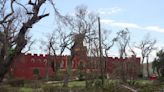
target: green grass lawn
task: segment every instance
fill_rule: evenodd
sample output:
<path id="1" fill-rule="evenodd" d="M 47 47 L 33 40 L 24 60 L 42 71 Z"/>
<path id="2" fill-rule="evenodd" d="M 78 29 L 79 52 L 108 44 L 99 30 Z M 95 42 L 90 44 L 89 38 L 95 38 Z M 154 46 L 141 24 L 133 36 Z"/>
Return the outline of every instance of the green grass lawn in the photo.
<path id="1" fill-rule="evenodd" d="M 86 85 L 86 81 L 72 81 L 68 83 L 68 87 L 85 87 Z M 105 80 L 105 82 L 109 84 L 112 83 L 118 83 L 120 81 L 116 80 Z M 62 87 L 63 85 L 63 83 L 57 83 L 52 85 L 55 86 Z"/>
<path id="2" fill-rule="evenodd" d="M 26 86 L 22 87 L 15 87 L 9 86 L 5 86 L 3 87 L 7 89 L 8 90 L 12 90 L 11 92 L 38 92 L 50 92 L 50 90 L 57 90 L 57 91 L 54 92 L 58 92 L 58 90 L 64 90 L 73 89 L 73 90 L 77 89 L 79 90 L 83 89 L 86 90 L 85 92 L 88 92 L 88 88 L 87 91 L 85 88 L 86 86 L 86 81 L 72 81 L 68 83 L 68 87 L 63 87 L 63 83 L 62 81 L 57 83 L 51 84 L 41 83 L 41 84 L 39 83 L 40 86 L 32 85 L 34 86 L 29 86 L 28 87 L 26 83 Z M 158 87 L 153 85 L 153 81 L 149 80 L 137 80 L 134 86 L 132 87 L 135 87 L 141 91 L 138 92 L 154 92 L 151 90 L 157 90 L 161 88 L 161 87 L 164 88 L 164 86 L 161 86 L 161 85 Z M 119 80 L 105 80 L 105 84 L 104 89 L 107 91 L 99 91 L 102 92 L 114 92 L 111 90 L 122 90 L 125 88 L 120 88 L 119 84 L 120 86 Z M 95 91 L 91 91 L 94 92 L 98 92 L 96 88 L 100 88 L 94 85 L 95 86 L 91 89 L 89 90 L 96 89 Z M 3 92 L 9 92 L 4 90 Z M 36 83 L 37 85 L 39 84 L 37 83 Z M 27 84 L 29 85 L 31 85 L 31 84 Z M 100 81 L 102 80 L 97 80 Z M 20 91 L 15 91 L 18 90 Z M 35 84 L 34 82 L 33 84 Z M 1 89 L 1 86 L 0 88 Z M 1 92 L 1 90 L 0 91 Z"/>
<path id="3" fill-rule="evenodd" d="M 85 81 L 73 81 L 68 83 L 68 87 L 85 87 Z M 63 85 L 63 83 L 56 83 L 54 84 L 53 85 L 53 86 L 60 87 L 64 86 Z"/>
<path id="4" fill-rule="evenodd" d="M 138 80 L 135 82 L 141 85 L 152 85 L 153 83 L 153 81 L 149 80 Z"/>
<path id="5" fill-rule="evenodd" d="M 33 92 L 33 89 L 31 88 L 26 88 L 22 87 L 21 89 L 20 87 L 20 92 Z"/>
<path id="6" fill-rule="evenodd" d="M 72 81 L 74 82 L 69 82 L 68 86 L 71 87 L 85 87 L 86 83 L 85 85 L 85 81 Z"/>

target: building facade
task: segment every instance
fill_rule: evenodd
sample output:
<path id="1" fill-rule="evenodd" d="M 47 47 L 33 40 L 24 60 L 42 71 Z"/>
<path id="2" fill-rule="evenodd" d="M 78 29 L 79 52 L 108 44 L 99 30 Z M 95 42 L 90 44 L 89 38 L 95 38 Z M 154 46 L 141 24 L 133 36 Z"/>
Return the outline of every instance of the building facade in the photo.
<path id="1" fill-rule="evenodd" d="M 86 46 L 83 45 L 83 41 L 85 37 L 85 34 L 76 34 L 74 38 L 74 44 L 71 49 L 71 55 L 69 56 L 55 56 L 45 55 L 45 56 L 41 54 L 42 55 L 33 54 L 35 55 L 27 54 L 21 54 L 20 56 L 16 57 L 13 63 L 10 68 L 10 73 L 13 78 L 27 79 L 31 80 L 34 79 L 43 78 L 47 76 L 53 76 L 55 75 L 57 70 L 64 71 L 67 69 L 70 62 L 71 60 L 71 67 L 72 72 L 74 72 L 78 71 L 79 67 L 83 72 L 89 73 L 93 73 L 93 71 L 96 71 L 98 74 L 100 71 L 100 62 L 99 57 L 88 57 L 87 54 L 87 50 Z M 134 56 L 131 57 L 125 58 L 123 58 L 103 57 L 101 61 L 103 62 L 103 69 L 105 73 L 106 74 L 111 76 L 109 77 L 113 77 L 127 75 L 127 77 L 133 77 L 139 75 L 140 71 L 140 58 L 138 58 Z M 77 73 L 72 73 L 75 74 L 74 76 L 76 76 L 76 74 Z M 69 59 L 72 58 L 74 59 Z"/>
<path id="2" fill-rule="evenodd" d="M 35 55 L 27 54 L 22 54 L 16 58 L 10 68 L 10 74 L 13 78 L 20 79 L 32 80 L 35 79 L 42 78 L 46 77 L 46 75 L 50 76 L 54 76 L 56 71 L 56 67 L 57 67 L 62 71 L 66 71 L 68 59 L 71 56 L 55 56 L 45 55 L 45 56 L 41 54 L 42 55 L 33 54 Z M 113 76 L 118 76 L 119 72 L 120 72 L 128 71 L 125 73 L 129 76 L 130 75 L 136 76 L 139 74 L 140 68 L 140 58 L 138 58 L 131 56 L 133 57 L 125 58 L 121 58 L 105 57 L 103 60 L 104 63 L 105 61 L 105 66 L 104 68 L 106 72 L 106 74 Z M 72 62 L 71 68 L 72 66 L 72 71 L 77 71 L 79 68 L 80 62 L 84 62 L 84 67 L 82 68 L 86 71 L 90 71 L 95 70 L 99 71 L 99 61 L 98 57 L 92 57 L 92 59 L 88 57 L 87 59 L 82 59 L 88 61 L 81 61 L 79 57 L 75 56 Z M 124 68 L 124 71 L 119 71 L 122 70 L 123 70 Z M 57 63 L 58 65 L 58 66 L 56 65 Z"/>

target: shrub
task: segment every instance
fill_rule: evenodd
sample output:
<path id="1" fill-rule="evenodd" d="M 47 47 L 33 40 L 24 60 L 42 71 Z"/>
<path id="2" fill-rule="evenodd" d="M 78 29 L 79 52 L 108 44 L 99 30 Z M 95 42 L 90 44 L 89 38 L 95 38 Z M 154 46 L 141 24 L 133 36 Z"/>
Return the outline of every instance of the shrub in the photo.
<path id="1" fill-rule="evenodd" d="M 97 87 L 102 87 L 102 81 L 100 79 L 96 79 L 98 80 L 95 80 L 94 86 Z"/>
<path id="2" fill-rule="evenodd" d="M 94 81 L 92 80 L 87 80 L 86 83 L 86 88 L 92 88 L 94 83 Z"/>
<path id="3" fill-rule="evenodd" d="M 127 80 L 127 83 L 130 85 L 135 85 L 136 84 L 136 80 Z"/>
<path id="4" fill-rule="evenodd" d="M 142 88 L 146 86 L 152 86 L 153 85 L 153 81 L 147 80 L 139 80 L 135 82 L 134 86 L 140 88 Z"/>
<path id="5" fill-rule="evenodd" d="M 85 79 L 85 73 L 80 71 L 79 70 L 78 79 L 80 81 L 86 80 Z"/>
<path id="6" fill-rule="evenodd" d="M 142 72 L 138 74 L 139 79 L 140 78 L 143 78 L 143 73 Z"/>
<path id="7" fill-rule="evenodd" d="M 63 72 L 59 72 L 59 70 L 56 74 L 56 75 L 50 77 L 50 80 L 57 81 L 62 81 L 64 79 L 64 75 Z"/>
<path id="8" fill-rule="evenodd" d="M 158 79 L 162 85 L 163 83 L 164 85 L 164 77 L 159 77 Z"/>
<path id="9" fill-rule="evenodd" d="M 34 74 L 38 76 L 40 73 L 39 69 L 37 68 L 36 67 L 33 71 L 33 75 Z"/>
<path id="10" fill-rule="evenodd" d="M 105 81 L 105 86 L 104 84 L 103 89 L 107 90 L 111 92 L 117 92 L 117 91 L 119 87 L 119 82 L 115 80 L 109 80 Z"/>

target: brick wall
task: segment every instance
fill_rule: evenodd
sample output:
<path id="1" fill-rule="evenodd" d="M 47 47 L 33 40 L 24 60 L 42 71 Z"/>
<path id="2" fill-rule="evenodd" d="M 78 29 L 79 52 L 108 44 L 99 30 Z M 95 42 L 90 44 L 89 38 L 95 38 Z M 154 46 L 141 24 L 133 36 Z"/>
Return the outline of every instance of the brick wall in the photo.
<path id="1" fill-rule="evenodd" d="M 45 56 L 41 54 L 42 55 L 33 54 L 35 55 L 27 54 L 21 54 L 21 55 L 16 58 L 15 58 L 14 62 L 11 66 L 10 68 L 10 72 L 14 79 L 15 78 L 26 79 L 30 80 L 40 78 L 38 77 L 45 78 L 48 70 L 48 75 L 51 76 L 55 75 L 55 71 L 52 66 L 53 66 L 57 63 L 59 63 L 60 66 L 59 67 L 60 69 L 65 71 L 67 67 L 67 63 L 68 59 L 70 56 L 53 56 L 45 55 Z M 138 75 L 140 68 L 140 58 L 133 57 L 127 58 L 120 58 L 114 57 L 116 58 L 110 57 L 105 57 L 104 60 L 105 63 L 106 61 L 106 71 L 109 75 L 115 72 L 121 63 L 125 63 L 124 65 L 129 74 L 135 73 L 135 75 Z M 83 58 L 83 62 L 84 62 L 85 70 L 91 70 L 100 69 L 98 68 L 99 64 L 99 60 L 98 57 L 94 57 L 90 58 L 86 57 L 87 58 Z M 77 55 L 72 62 L 72 67 L 73 71 L 76 71 L 80 62 L 81 58 L 80 59 Z M 129 67 L 131 63 L 134 63 L 135 65 L 135 72 L 133 71 L 132 73 L 131 69 L 133 69 Z M 36 74 L 35 72 L 36 70 L 39 71 L 39 74 Z M 84 61 L 84 60 L 88 60 L 86 61 Z"/>

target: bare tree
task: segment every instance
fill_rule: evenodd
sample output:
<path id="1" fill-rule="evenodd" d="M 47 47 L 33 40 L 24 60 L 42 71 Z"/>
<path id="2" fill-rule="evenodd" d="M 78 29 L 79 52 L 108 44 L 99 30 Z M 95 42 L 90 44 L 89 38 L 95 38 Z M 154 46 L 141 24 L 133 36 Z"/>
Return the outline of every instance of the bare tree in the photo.
<path id="1" fill-rule="evenodd" d="M 68 85 L 68 81 L 70 76 L 70 73 L 68 71 L 70 70 L 74 57 L 78 55 L 77 50 L 76 52 L 75 47 L 79 46 L 79 44 L 83 45 L 83 42 L 87 44 L 91 39 L 90 40 L 90 36 L 93 32 L 94 26 L 95 28 L 95 23 L 97 20 L 97 16 L 95 14 L 88 12 L 87 7 L 82 5 L 77 7 L 76 8 L 74 15 L 75 16 L 72 16 L 68 15 L 64 16 L 63 20 L 59 20 L 62 22 L 58 22 L 60 26 L 64 24 L 65 28 L 70 30 L 67 31 L 72 39 L 70 40 L 72 40 L 72 44 L 71 44 L 66 47 L 70 49 L 71 55 L 69 59 L 67 65 L 68 63 L 67 68 L 68 66 L 67 70 L 67 73 L 64 80 L 64 86 L 67 86 Z"/>
<path id="2" fill-rule="evenodd" d="M 107 67 L 110 67 L 108 66 L 107 65 L 108 58 L 110 54 L 108 53 L 117 41 L 118 37 L 113 38 L 110 42 L 108 38 L 107 40 L 107 37 L 104 36 L 107 35 L 109 36 L 109 34 L 105 34 L 103 35 L 104 39 L 103 41 L 102 39 L 102 45 L 103 49 L 102 47 L 104 54 L 105 55 L 103 55 L 105 59 L 105 67 L 104 65 L 105 69 L 104 71 L 107 76 L 108 79 L 108 76 L 112 76 L 110 75 L 108 75 L 107 71 Z"/>
<path id="3" fill-rule="evenodd" d="M 1 4 L 0 11 L 0 52 L 0 80 L 1 82 L 4 77 L 4 76 L 7 72 L 9 67 L 16 56 L 19 56 L 23 48 L 26 46 L 27 42 L 27 37 L 28 39 L 27 33 L 32 27 L 32 26 L 43 18 L 49 15 L 49 13 L 45 13 L 41 14 L 40 11 L 40 9 L 45 2 L 48 1 L 53 2 L 50 0 L 29 0 L 25 2 L 26 4 L 21 3 L 16 0 L 1 0 L 0 6 Z"/>
<path id="4" fill-rule="evenodd" d="M 114 45 L 117 40 L 117 37 L 113 38 L 110 42 L 111 43 L 105 43 L 105 41 L 102 41 L 103 49 L 104 49 L 105 57 L 108 57 L 109 56 L 108 52 Z"/>
<path id="5" fill-rule="evenodd" d="M 117 43 L 118 41 L 119 51 L 120 57 L 126 57 L 127 56 L 126 49 L 129 43 L 130 39 L 129 29 L 128 31 L 127 27 L 125 30 L 122 30 L 117 33 L 118 37 Z"/>
<path id="6" fill-rule="evenodd" d="M 145 39 L 141 41 L 139 45 L 137 46 L 136 47 L 141 50 L 142 62 L 141 60 L 142 65 L 144 65 L 143 64 L 146 57 L 147 67 L 146 66 L 147 74 L 148 78 L 150 74 L 149 71 L 149 56 L 152 52 L 152 51 L 156 49 L 154 46 L 155 46 L 156 42 L 156 40 L 152 40 L 148 37 L 150 36 L 149 35 L 145 36 Z M 144 66 L 143 66 L 142 67 L 142 70 L 144 70 Z"/>
<path id="7" fill-rule="evenodd" d="M 126 52 L 130 39 L 130 34 L 128 29 L 127 28 L 124 30 L 122 30 L 117 33 L 118 37 L 117 44 L 118 42 L 119 50 L 120 58 L 123 58 L 127 57 L 127 52 Z M 120 76 L 123 82 L 126 82 L 127 78 L 126 71 L 125 65 L 126 66 L 125 62 L 121 62 L 121 76 Z"/>
<path id="8" fill-rule="evenodd" d="M 61 29 L 62 28 L 56 28 L 58 29 L 54 29 L 56 30 L 51 33 L 47 34 L 46 35 L 46 40 L 41 40 L 41 46 L 42 44 L 41 48 L 43 48 L 46 52 L 47 53 L 50 55 L 54 55 L 53 61 L 52 59 L 50 59 L 51 63 L 51 65 L 53 69 L 56 73 L 55 75 L 57 76 L 58 71 L 60 67 L 60 64 L 63 58 L 57 58 L 57 56 L 62 56 L 66 49 L 70 50 L 70 47 L 69 47 L 73 42 L 71 37 L 72 35 L 68 33 L 68 34 Z M 45 47 L 45 48 L 43 47 L 44 45 Z M 47 75 L 48 77 L 48 72 Z"/>

